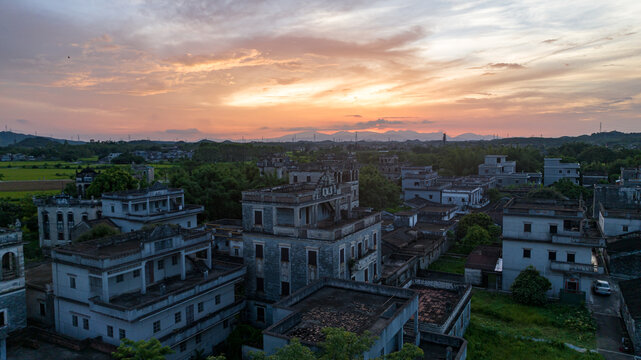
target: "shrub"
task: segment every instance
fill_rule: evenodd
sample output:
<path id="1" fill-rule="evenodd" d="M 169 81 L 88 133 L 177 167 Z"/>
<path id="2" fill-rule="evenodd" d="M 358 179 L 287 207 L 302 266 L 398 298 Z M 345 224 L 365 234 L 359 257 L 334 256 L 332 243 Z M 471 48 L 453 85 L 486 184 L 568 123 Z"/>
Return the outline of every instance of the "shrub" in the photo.
<path id="1" fill-rule="evenodd" d="M 510 288 L 514 301 L 527 305 L 542 306 L 547 302 L 546 292 L 551 289 L 551 284 L 548 279 L 540 275 L 538 271 L 533 266 L 529 266 L 519 274 Z"/>

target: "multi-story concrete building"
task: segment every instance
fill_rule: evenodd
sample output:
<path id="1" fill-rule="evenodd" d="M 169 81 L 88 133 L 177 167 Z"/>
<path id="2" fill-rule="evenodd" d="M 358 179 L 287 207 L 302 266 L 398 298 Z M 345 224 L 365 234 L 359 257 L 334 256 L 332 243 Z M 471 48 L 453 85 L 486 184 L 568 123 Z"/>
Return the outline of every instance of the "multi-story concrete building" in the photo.
<path id="1" fill-rule="evenodd" d="M 288 173 L 288 169 L 291 165 L 291 162 L 288 157 L 280 154 L 276 154 L 268 158 L 264 159 L 256 163 L 261 175 L 270 175 L 275 176 L 280 179 L 287 177 Z"/>
<path id="2" fill-rule="evenodd" d="M 386 155 L 384 156 L 380 156 L 379 159 L 378 169 L 387 179 L 392 180 L 398 180 L 401 176 L 401 169 L 402 165 L 399 161 L 398 155 Z"/>
<path id="3" fill-rule="evenodd" d="M 27 317 L 26 308 L 24 264 L 22 233 L 19 229 L 19 221 L 15 229 L 0 228 L 0 257 L 1 261 L 0 278 L 0 360 L 6 360 L 6 337 L 12 332 L 26 326 L 26 321 Z"/>
<path id="4" fill-rule="evenodd" d="M 100 200 L 86 200 L 74 198 L 64 194 L 42 199 L 34 199 L 34 202 L 38 209 L 39 243 L 41 247 L 47 254 L 52 247 L 67 244 L 72 241 L 72 230 L 79 222 L 97 219 L 102 216 L 102 208 Z"/>
<path id="5" fill-rule="evenodd" d="M 503 243 L 502 247 L 503 261 L 503 289 L 508 289 L 522 270 L 531 265 L 552 282 L 552 289 L 548 292 L 549 296 L 562 296 L 566 293 L 588 293 L 593 279 L 604 272 L 602 249 L 607 245 L 597 228 L 585 218 L 585 209 L 579 201 L 530 200 L 513 199 L 504 207 L 503 222 Z"/>
<path id="6" fill-rule="evenodd" d="M 567 178 L 574 184 L 579 185 L 580 174 L 579 173 L 580 163 L 564 163 L 561 158 L 544 158 L 544 185 L 547 186 L 551 185 L 559 180 Z"/>
<path id="7" fill-rule="evenodd" d="M 516 172 L 516 161 L 507 161 L 507 155 L 486 155 L 483 164 L 480 164 L 478 173 L 481 176 L 495 177 L 497 186 L 503 187 L 508 186 L 530 184 L 541 184 L 541 173 L 536 173 Z"/>
<path id="8" fill-rule="evenodd" d="M 352 195 L 352 207 L 359 207 L 359 170 L 357 162 L 348 160 L 325 160 L 318 164 L 302 164 L 297 166 L 289 171 L 289 184 L 309 183 L 316 184 L 326 174 L 333 178 L 336 184 L 349 184 Z"/>
<path id="9" fill-rule="evenodd" d="M 414 333 L 419 334 L 419 319 L 418 296 L 414 290 L 326 278 L 313 283 L 274 305 L 274 324 L 263 332 L 263 346 L 266 354 L 271 355 L 284 346 L 294 337 L 300 339 L 301 343 L 311 348 L 317 348 L 324 339 L 322 328 L 327 327 L 343 328 L 348 331 L 361 334 L 368 330 L 376 339 L 372 345 L 363 355 L 364 359 L 378 358 L 401 349 L 404 343 L 404 326 L 412 327 Z M 420 334 L 412 340 L 417 346 L 420 342 Z"/>
<path id="10" fill-rule="evenodd" d="M 433 186 L 438 178 L 438 173 L 433 170 L 432 166 L 425 166 L 421 167 L 402 167 L 401 170 L 402 188 L 417 188 Z"/>
<path id="11" fill-rule="evenodd" d="M 595 185 L 594 189 L 593 204 L 593 217 L 597 218 L 600 229 L 604 236 L 611 237 L 641 230 L 641 185 L 627 184 L 629 185 Z"/>
<path id="12" fill-rule="evenodd" d="M 136 341 L 154 337 L 175 351 L 168 359 L 188 359 L 198 348 L 209 353 L 213 347 L 223 341 L 231 331 L 236 318 L 244 307 L 244 300 L 236 296 L 235 285 L 243 281 L 245 270 L 243 264 L 222 262 L 212 257 L 211 236 L 208 231 L 182 228 L 175 225 L 159 225 L 152 228 L 101 239 L 87 241 L 56 248 L 52 252 L 52 272 L 56 311 L 55 318 L 56 331 L 77 339 L 101 337 L 106 342 L 117 346 L 123 337 Z"/>
<path id="13" fill-rule="evenodd" d="M 76 171 L 76 176 L 75 174 L 76 182 L 77 193 L 79 197 L 86 197 L 86 191 L 93 181 L 100 173 L 88 167 L 83 169 L 80 172 Z"/>
<path id="14" fill-rule="evenodd" d="M 239 219 L 219 219 L 214 222 L 205 224 L 206 228 L 212 232 L 214 250 L 219 253 L 242 259 L 243 255 L 242 221 Z"/>
<path id="15" fill-rule="evenodd" d="M 380 249 L 381 215 L 368 209 L 354 208 L 353 193 L 350 183 L 337 184 L 333 176 L 327 173 L 315 183 L 299 183 L 253 191 L 246 191 L 242 193 L 244 256 L 248 274 L 246 289 L 254 302 L 248 309 L 250 319 L 257 319 L 259 324 L 271 324 L 272 320 L 269 304 L 323 277 L 350 279 L 360 281 L 377 281 L 381 267 Z"/>
<path id="16" fill-rule="evenodd" d="M 141 164 L 132 164 L 131 167 L 132 176 L 138 180 L 143 182 L 147 184 L 153 184 L 155 178 L 155 174 L 154 167 L 149 165 Z"/>
<path id="17" fill-rule="evenodd" d="M 176 224 L 186 228 L 197 228 L 197 215 L 204 211 L 204 207 L 199 205 L 184 205 L 184 189 L 169 188 L 165 185 L 157 184 L 147 188 L 106 193 L 102 195 L 102 214 L 111 219 L 124 232 L 128 232 L 141 229 L 146 224 Z"/>
<path id="18" fill-rule="evenodd" d="M 634 168 L 630 168 L 626 169 L 622 167 L 620 170 L 620 177 L 619 181 L 621 185 L 641 185 L 641 166 Z"/>

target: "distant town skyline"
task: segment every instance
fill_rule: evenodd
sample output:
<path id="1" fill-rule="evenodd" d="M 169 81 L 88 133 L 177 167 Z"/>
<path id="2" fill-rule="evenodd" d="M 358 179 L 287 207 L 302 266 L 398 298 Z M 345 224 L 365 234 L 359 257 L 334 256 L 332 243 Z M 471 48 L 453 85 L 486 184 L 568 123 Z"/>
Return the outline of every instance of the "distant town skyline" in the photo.
<path id="1" fill-rule="evenodd" d="M 125 1 L 93 2 L 26 0 L 0 2 L 0 126 L 18 132 L 70 139 L 141 139 L 175 140 L 275 138 L 302 131 L 320 132 L 409 130 L 426 133 L 446 132 L 450 137 L 469 132 L 483 135 L 552 137 L 596 133 L 601 123 L 604 131 L 641 132 L 641 25 L 641 3 L 634 1 L 524 1 L 516 3 L 493 1 L 358 1 L 266 2 L 253 0 L 230 2 L 196 1 Z"/>

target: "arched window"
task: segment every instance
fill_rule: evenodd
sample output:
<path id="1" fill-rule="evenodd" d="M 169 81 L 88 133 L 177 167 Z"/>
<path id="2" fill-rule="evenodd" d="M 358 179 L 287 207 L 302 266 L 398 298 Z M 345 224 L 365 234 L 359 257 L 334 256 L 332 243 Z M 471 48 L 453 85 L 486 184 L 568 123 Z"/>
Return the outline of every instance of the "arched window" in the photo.
<path id="1" fill-rule="evenodd" d="M 17 260 L 15 254 L 11 252 L 6 252 L 2 257 L 2 280 L 7 280 L 18 277 L 17 268 Z"/>

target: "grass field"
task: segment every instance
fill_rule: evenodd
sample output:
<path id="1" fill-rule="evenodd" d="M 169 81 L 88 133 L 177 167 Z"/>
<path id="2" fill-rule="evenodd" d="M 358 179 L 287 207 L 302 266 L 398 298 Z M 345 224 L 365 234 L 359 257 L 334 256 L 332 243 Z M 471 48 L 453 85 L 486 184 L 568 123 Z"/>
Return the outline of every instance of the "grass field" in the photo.
<path id="1" fill-rule="evenodd" d="M 526 306 L 514 302 L 510 295 L 493 293 L 482 291 L 475 291 L 472 298 L 472 309 L 470 330 L 465 335 L 470 344 L 469 354 L 472 359 L 494 359 L 505 358 L 502 354 L 513 354 L 506 358 L 522 359 L 600 359 L 600 357 L 585 357 L 593 355 L 581 355 L 577 352 L 566 348 L 559 344 L 568 343 L 591 350 L 596 348 L 596 327 L 589 312 L 585 307 L 581 307 L 557 304 L 551 304 L 541 307 Z M 542 339 L 546 342 L 535 342 L 524 338 Z M 530 347 L 535 347 L 539 351 L 532 351 Z M 526 349 L 527 353 L 519 354 Z"/>
<path id="2" fill-rule="evenodd" d="M 75 173 L 75 169 L 54 169 L 46 168 L 44 169 L 40 168 L 36 169 L 24 168 L 0 168 L 0 174 L 3 174 L 2 180 L 6 181 L 23 180 L 43 180 L 66 179 L 70 179 Z"/>
<path id="3" fill-rule="evenodd" d="M 464 257 L 453 256 L 446 253 L 438 258 L 437 260 L 429 265 L 428 270 L 444 272 L 458 274 L 464 274 L 464 269 L 466 258 Z"/>
<path id="4" fill-rule="evenodd" d="M 5 200 L 3 199 L 10 200 L 18 200 L 26 197 L 39 196 L 45 196 L 56 195 L 62 192 L 58 190 L 48 190 L 46 191 L 16 191 L 0 192 L 0 199 Z"/>

